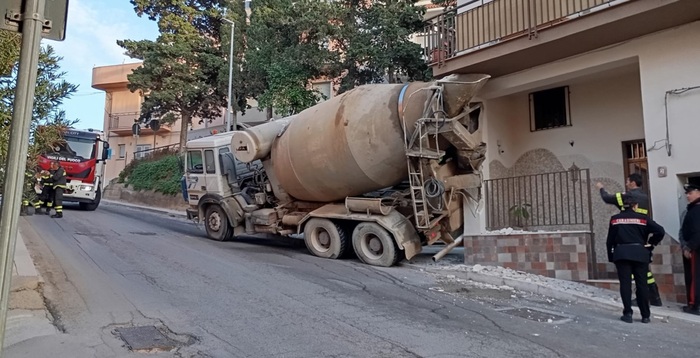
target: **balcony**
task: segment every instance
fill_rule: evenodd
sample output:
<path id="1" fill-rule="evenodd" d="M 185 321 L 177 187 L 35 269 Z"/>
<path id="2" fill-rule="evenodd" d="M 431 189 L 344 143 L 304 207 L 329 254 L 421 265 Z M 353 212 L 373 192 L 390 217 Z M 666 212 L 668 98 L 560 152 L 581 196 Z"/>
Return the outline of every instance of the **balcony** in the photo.
<path id="1" fill-rule="evenodd" d="M 105 90 L 123 89 L 127 87 L 128 83 L 127 76 L 132 73 L 133 70 L 141 66 L 141 63 L 128 63 L 128 64 L 94 67 L 92 71 L 92 87 L 96 89 Z"/>
<path id="2" fill-rule="evenodd" d="M 672 27 L 700 20 L 700 1 L 694 0 L 471 0 L 426 21 L 425 31 L 419 35 L 423 41 L 424 55 L 436 77 L 454 73 L 487 73 L 494 77 L 505 75 L 638 37 Z"/>
<path id="3" fill-rule="evenodd" d="M 132 125 L 138 120 L 140 113 L 138 112 L 129 112 L 125 113 L 114 113 L 109 115 L 109 126 L 108 131 L 118 136 L 123 136 L 132 135 Z M 169 125 L 161 125 L 157 133 L 162 135 L 171 132 L 171 129 Z M 153 135 L 153 131 L 142 124 L 141 127 L 140 135 Z"/>

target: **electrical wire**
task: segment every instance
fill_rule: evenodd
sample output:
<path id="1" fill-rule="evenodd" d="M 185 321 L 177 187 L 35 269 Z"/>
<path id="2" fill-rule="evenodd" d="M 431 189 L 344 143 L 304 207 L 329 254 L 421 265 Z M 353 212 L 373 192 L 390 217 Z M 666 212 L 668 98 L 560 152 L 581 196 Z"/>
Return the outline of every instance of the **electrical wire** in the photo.
<path id="1" fill-rule="evenodd" d="M 657 148 L 656 144 L 660 142 L 665 142 L 664 146 L 666 149 L 667 156 L 671 157 L 671 149 L 669 124 L 668 103 L 668 99 L 670 95 L 679 95 L 692 90 L 700 89 L 700 86 L 691 86 L 693 87 L 688 87 L 670 90 L 665 92 L 664 100 L 665 116 L 666 138 L 661 140 L 655 141 L 651 148 L 647 149 L 647 153 L 648 152 L 655 150 L 661 149 L 661 147 Z"/>

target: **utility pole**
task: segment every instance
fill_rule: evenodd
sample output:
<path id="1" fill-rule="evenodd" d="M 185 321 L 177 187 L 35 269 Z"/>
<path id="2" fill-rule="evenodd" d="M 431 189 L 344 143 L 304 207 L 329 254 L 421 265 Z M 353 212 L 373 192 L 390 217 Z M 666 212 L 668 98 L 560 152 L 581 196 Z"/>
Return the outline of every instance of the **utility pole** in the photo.
<path id="1" fill-rule="evenodd" d="M 31 119 L 33 111 L 35 89 L 42 31 L 45 24 L 44 16 L 45 0 L 24 0 L 24 12 L 20 15 L 22 39 L 21 46 L 21 53 L 18 68 L 17 82 L 7 158 L 5 165 L 6 175 L 3 196 L 0 211 L 0 262 L 3 270 L 0 279 L 2 290 L 0 298 L 0 355 L 4 344 L 8 302 L 18 227 L 19 215 L 24 185 Z"/>
<path id="2" fill-rule="evenodd" d="M 232 119 L 233 115 L 232 100 L 232 82 L 233 66 L 234 58 L 233 60 L 234 48 L 234 42 L 235 22 L 232 21 L 225 18 L 221 19 L 226 22 L 231 24 L 230 50 L 229 59 L 229 67 L 228 90 L 228 100 L 226 116 L 226 132 L 231 131 Z M 235 123 L 233 123 L 234 127 L 233 129 L 235 130 Z"/>

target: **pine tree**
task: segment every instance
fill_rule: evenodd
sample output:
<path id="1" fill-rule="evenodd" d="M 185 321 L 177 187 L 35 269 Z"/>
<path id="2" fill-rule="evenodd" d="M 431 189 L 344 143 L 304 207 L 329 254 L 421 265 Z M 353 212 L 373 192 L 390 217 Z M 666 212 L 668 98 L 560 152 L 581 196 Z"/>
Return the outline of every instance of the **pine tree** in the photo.
<path id="1" fill-rule="evenodd" d="M 187 138 L 187 131 L 194 117 L 209 119 L 221 116 L 221 109 L 226 107 L 228 71 L 229 25 L 222 20 L 225 12 L 228 19 L 236 23 L 237 52 L 234 56 L 236 62 L 240 63 L 245 16 L 243 2 L 226 0 L 194 0 L 185 2 L 165 0 L 130 0 L 139 16 L 147 15 L 150 20 L 157 21 L 160 35 L 156 41 L 144 40 L 140 41 L 124 40 L 117 43 L 126 49 L 129 56 L 143 60 L 143 64 L 128 76 L 130 91 L 142 90 L 144 94 L 140 119 L 145 122 L 156 116 L 163 123 L 172 123 L 181 118 L 180 150 L 184 151 Z M 241 81 L 237 79 L 235 91 L 238 98 L 246 98 L 246 93 Z M 234 104 L 234 110 L 241 109 L 239 99 Z"/>
<path id="2" fill-rule="evenodd" d="M 416 0 L 359 1 L 355 0 L 344 0 L 336 3 L 341 12 L 341 36 L 337 39 L 344 56 L 343 66 L 347 71 L 341 81 L 340 93 L 364 84 L 385 82 L 398 83 L 404 77 L 409 80 L 425 80 L 431 77 L 429 68 L 422 57 L 422 50 L 420 45 L 411 41 L 411 36 L 423 29 L 423 18 L 426 8 L 416 5 Z"/>
<path id="3" fill-rule="evenodd" d="M 297 113 L 317 103 L 320 97 L 320 93 L 309 88 L 310 81 L 322 77 L 331 78 L 338 75 L 338 53 L 331 49 L 331 37 L 338 30 L 332 5 L 325 1 L 317 0 L 255 0 L 251 5 L 251 16 L 248 34 L 248 49 L 246 53 L 246 71 L 252 94 L 257 100 L 260 108 L 273 108 L 282 115 Z M 271 117 L 270 110 L 267 117 Z"/>

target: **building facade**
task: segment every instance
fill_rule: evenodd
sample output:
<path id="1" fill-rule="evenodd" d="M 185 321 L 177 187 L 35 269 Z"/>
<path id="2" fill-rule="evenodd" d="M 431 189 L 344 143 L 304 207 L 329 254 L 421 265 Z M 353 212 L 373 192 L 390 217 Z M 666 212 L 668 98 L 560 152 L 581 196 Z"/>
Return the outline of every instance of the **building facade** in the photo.
<path id="1" fill-rule="evenodd" d="M 472 218 L 470 233 L 476 236 L 508 226 L 509 209 L 527 201 L 529 213 L 528 226 L 538 230 L 582 230 L 590 233 L 588 279 L 612 277 L 614 269 L 607 262 L 604 248 L 608 219 L 617 209 L 602 202 L 595 184 L 601 182 L 610 191 L 624 191 L 625 177 L 632 173 L 642 174 L 651 202 L 651 214 L 668 232 L 664 248 L 657 249 L 652 270 L 661 277 L 667 297 L 683 301 L 680 261 L 676 240 L 680 224 L 680 215 L 686 203 L 682 187 L 689 177 L 700 175 L 700 162 L 695 158 L 700 149 L 698 115 L 700 108 L 700 2 L 691 0 L 590 0 L 584 1 L 562 0 L 480 0 L 459 2 L 457 7 L 427 21 L 425 43 L 426 57 L 438 77 L 454 73 L 484 73 L 493 76 L 476 99 L 482 103 L 483 134 L 488 148 L 483 170 L 486 181 L 482 214 Z M 503 184 L 513 185 L 507 191 Z"/>
<path id="2" fill-rule="evenodd" d="M 118 177 L 119 173 L 133 160 L 147 156 L 154 150 L 169 148 L 174 150 L 179 144 L 181 124 L 179 120 L 171 125 L 163 125 L 155 132 L 144 124 L 141 125 L 140 134 L 136 137 L 132 131 L 132 127 L 139 117 L 143 96 L 139 91 L 131 92 L 128 88 L 128 75 L 135 69 L 139 67 L 142 63 L 131 63 L 129 64 L 113 65 L 93 68 L 92 75 L 92 87 L 100 90 L 105 91 L 105 104 L 103 128 L 112 149 L 112 158 L 108 160 L 105 174 L 107 183 Z M 194 139 L 224 131 L 225 127 L 225 109 L 222 109 L 222 115 L 217 118 L 206 119 L 194 118 L 188 132 L 188 139 Z M 249 103 L 252 108 L 246 111 L 245 115 L 238 114 L 238 121 L 242 123 L 260 123 L 266 120 L 266 112 L 257 110 L 257 105 L 254 101 Z"/>

